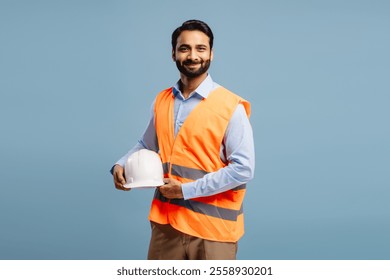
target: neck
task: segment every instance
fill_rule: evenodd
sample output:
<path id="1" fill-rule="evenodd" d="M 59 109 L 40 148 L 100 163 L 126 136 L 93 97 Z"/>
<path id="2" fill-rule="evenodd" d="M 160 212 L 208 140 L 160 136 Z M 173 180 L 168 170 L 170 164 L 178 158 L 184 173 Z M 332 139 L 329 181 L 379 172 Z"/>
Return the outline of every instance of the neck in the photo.
<path id="1" fill-rule="evenodd" d="M 181 74 L 181 87 L 180 89 L 182 93 L 183 97 L 187 99 L 191 93 L 195 91 L 198 86 L 206 79 L 207 75 L 207 73 L 206 73 L 194 78 L 190 78 Z"/>

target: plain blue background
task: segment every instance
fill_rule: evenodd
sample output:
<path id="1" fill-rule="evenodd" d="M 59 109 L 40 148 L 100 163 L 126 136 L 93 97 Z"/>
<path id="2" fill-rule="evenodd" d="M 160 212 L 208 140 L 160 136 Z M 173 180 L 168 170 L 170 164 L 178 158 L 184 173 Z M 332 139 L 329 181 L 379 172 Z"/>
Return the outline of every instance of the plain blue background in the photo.
<path id="1" fill-rule="evenodd" d="M 113 163 L 135 144 L 147 124 L 151 102 L 159 91 L 174 84 L 180 76 L 171 58 L 170 36 L 173 30 L 187 19 L 197 18 L 208 22 L 215 34 L 215 56 L 210 71 L 214 80 L 252 102 L 253 113 L 251 119 L 255 136 L 257 161 L 255 179 L 249 184 L 245 203 L 246 233 L 240 242 L 238 259 L 390 259 L 390 147 L 389 110 L 390 36 L 390 5 L 388 1 L 308 1 L 264 1 L 126 1 L 122 0 L 112 1 L 12 1 L 0 0 L 0 119 L 1 123 L 0 202 L 0 259 L 145 259 L 150 235 L 147 217 L 152 194 L 152 190 L 134 190 L 127 193 L 115 190 L 109 170 Z"/>

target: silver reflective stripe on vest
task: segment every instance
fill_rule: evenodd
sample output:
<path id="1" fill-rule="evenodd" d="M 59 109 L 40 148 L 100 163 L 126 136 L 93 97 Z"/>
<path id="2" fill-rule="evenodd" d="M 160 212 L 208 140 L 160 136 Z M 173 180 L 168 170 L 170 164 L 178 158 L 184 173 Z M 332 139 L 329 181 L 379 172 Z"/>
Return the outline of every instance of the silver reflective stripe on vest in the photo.
<path id="1" fill-rule="evenodd" d="M 175 199 L 168 199 L 163 196 L 158 189 L 156 189 L 154 197 L 160 201 L 184 207 L 192 211 L 221 219 L 233 221 L 237 221 L 237 216 L 243 213 L 243 207 L 242 204 L 240 210 L 236 210 L 219 207 L 212 205 L 193 200 Z"/>
<path id="2" fill-rule="evenodd" d="M 178 165 L 172 164 L 171 170 L 171 174 L 177 176 L 188 179 L 195 180 L 199 179 L 208 174 L 208 172 L 200 169 L 192 168 Z M 169 168 L 170 164 L 168 161 L 167 163 L 163 163 L 163 168 L 164 174 L 166 174 L 170 172 Z"/>
<path id="3" fill-rule="evenodd" d="M 199 179 L 205 176 L 208 172 L 198 169 L 186 167 L 173 164 L 172 163 L 172 167 L 171 174 L 184 178 L 195 180 Z"/>
<path id="4" fill-rule="evenodd" d="M 209 172 L 203 170 L 174 164 L 172 164 L 172 168 L 171 173 L 173 175 L 192 180 L 196 180 L 201 178 Z M 163 163 L 163 167 L 164 173 L 165 174 L 169 173 L 169 162 L 165 162 L 167 163 Z"/>
<path id="5" fill-rule="evenodd" d="M 163 163 L 163 170 L 164 174 L 170 173 L 169 172 L 169 163 L 167 162 L 168 163 Z"/>

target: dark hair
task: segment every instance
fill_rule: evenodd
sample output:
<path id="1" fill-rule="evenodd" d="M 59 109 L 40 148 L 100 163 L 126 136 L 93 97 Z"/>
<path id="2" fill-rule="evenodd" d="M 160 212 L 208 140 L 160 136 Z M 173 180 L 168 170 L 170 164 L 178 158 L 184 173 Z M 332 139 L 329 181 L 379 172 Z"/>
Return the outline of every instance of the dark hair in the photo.
<path id="1" fill-rule="evenodd" d="M 212 50 L 214 37 L 211 29 L 206 23 L 199 20 L 188 20 L 183 23 L 180 27 L 176 28 L 172 34 L 172 42 L 171 40 L 173 50 L 175 50 L 177 42 L 177 40 L 180 35 L 182 31 L 188 30 L 192 31 L 195 30 L 200 31 L 206 34 L 209 38 L 210 50 L 211 48 Z"/>

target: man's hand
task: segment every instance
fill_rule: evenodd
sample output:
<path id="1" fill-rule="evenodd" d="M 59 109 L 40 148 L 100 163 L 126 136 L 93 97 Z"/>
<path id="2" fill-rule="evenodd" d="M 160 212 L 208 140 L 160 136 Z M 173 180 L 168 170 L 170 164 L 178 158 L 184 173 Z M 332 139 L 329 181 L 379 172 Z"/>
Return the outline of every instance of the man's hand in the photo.
<path id="1" fill-rule="evenodd" d="M 164 178 L 163 180 L 165 184 L 165 185 L 159 187 L 159 191 L 161 192 L 163 196 L 169 199 L 172 199 L 183 198 L 183 195 L 181 186 L 181 182 L 172 178 Z"/>
<path id="2" fill-rule="evenodd" d="M 132 190 L 128 188 L 124 188 L 124 185 L 126 182 L 124 175 L 124 169 L 123 167 L 119 165 L 115 165 L 113 171 L 113 178 L 115 187 L 119 190 L 127 191 Z"/>

